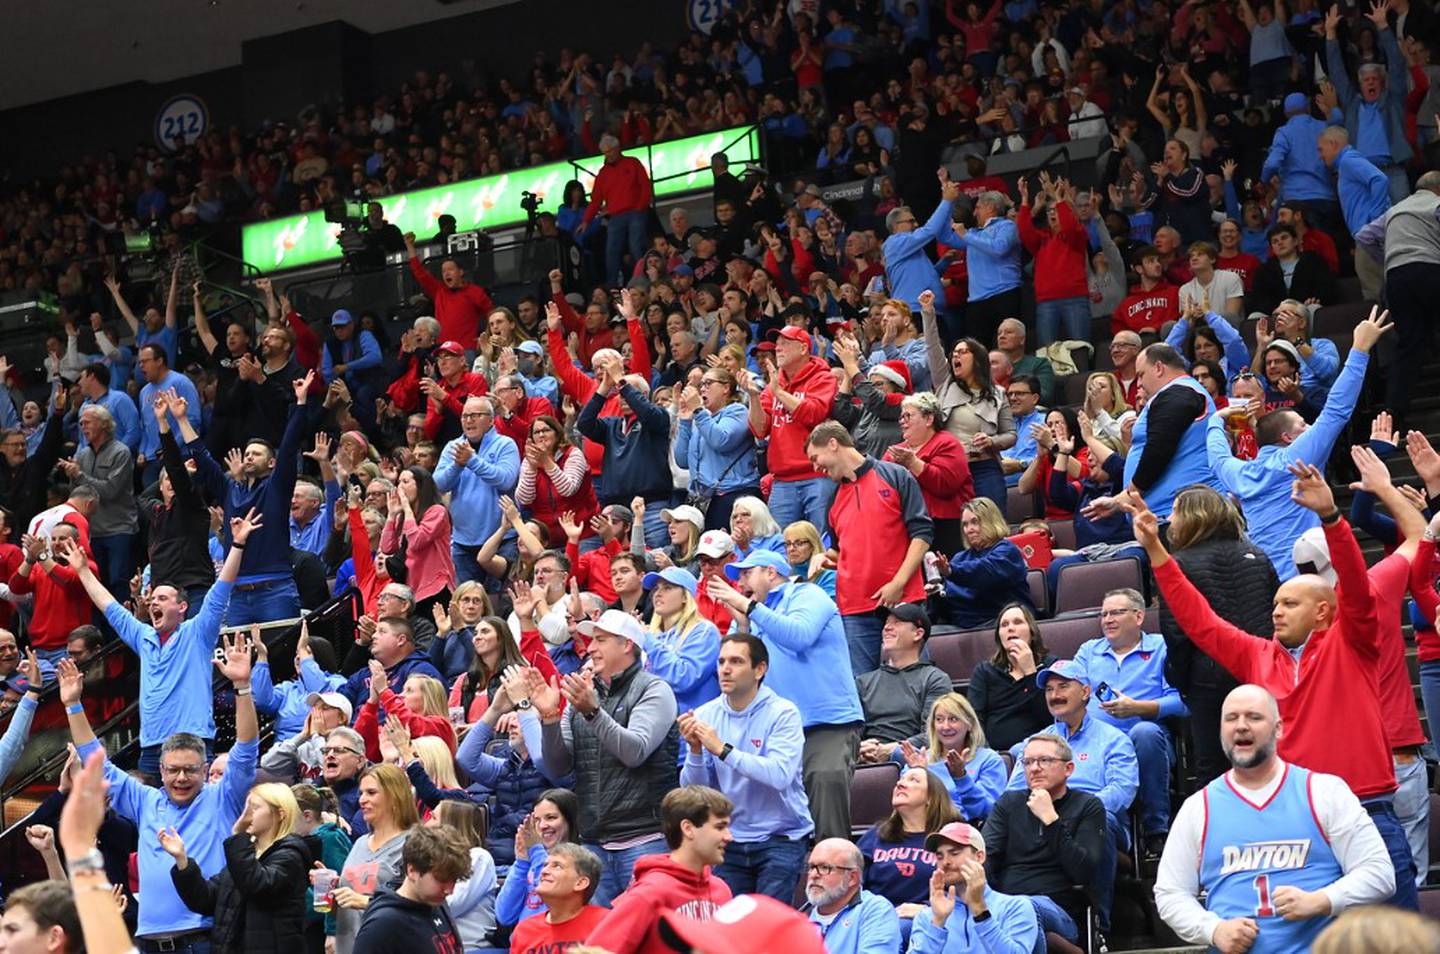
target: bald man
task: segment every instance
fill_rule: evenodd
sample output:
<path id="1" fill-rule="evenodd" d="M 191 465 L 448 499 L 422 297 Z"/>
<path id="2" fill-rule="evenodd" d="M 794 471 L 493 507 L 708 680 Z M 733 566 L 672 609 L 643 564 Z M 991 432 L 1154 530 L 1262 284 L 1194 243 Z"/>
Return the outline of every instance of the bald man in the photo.
<path id="1" fill-rule="evenodd" d="M 1186 942 L 1211 945 L 1224 954 L 1239 954 L 1248 950 L 1305 951 L 1333 917 L 1350 906 L 1382 902 L 1395 890 L 1395 875 L 1383 840 L 1365 808 L 1341 778 L 1286 763 L 1277 753 L 1285 729 L 1275 697 L 1259 685 L 1244 684 L 1231 691 L 1222 706 L 1221 744 L 1232 769 L 1188 798 L 1175 818 L 1159 867 L 1155 893 L 1160 917 Z"/>
<path id="2" fill-rule="evenodd" d="M 1379 699 L 1380 623 L 1363 556 L 1324 479 L 1315 466 L 1293 464 L 1292 500 L 1318 514 L 1337 579 L 1342 581 L 1339 592 L 1317 574 L 1300 574 L 1281 584 L 1273 601 L 1274 640 L 1257 638 L 1220 618 L 1171 558 L 1159 538 L 1157 517 L 1132 493 L 1135 537 L 1147 551 L 1160 589 L 1179 626 L 1197 646 L 1244 683 L 1256 683 L 1274 695 L 1288 731 L 1279 737 L 1279 756 L 1312 770 L 1340 776 L 1360 799 L 1386 844 L 1395 870 L 1393 905 L 1418 909 L 1413 857 L 1393 805 L 1397 782 Z"/>
<path id="3" fill-rule="evenodd" d="M 805 893 L 809 904 L 809 919 L 816 924 L 828 954 L 858 954 L 862 952 L 899 950 L 901 941 L 899 920 L 892 902 L 881 896 L 864 890 L 862 886 L 864 857 L 859 848 L 847 839 L 831 838 L 819 841 L 812 850 L 806 869 Z"/>

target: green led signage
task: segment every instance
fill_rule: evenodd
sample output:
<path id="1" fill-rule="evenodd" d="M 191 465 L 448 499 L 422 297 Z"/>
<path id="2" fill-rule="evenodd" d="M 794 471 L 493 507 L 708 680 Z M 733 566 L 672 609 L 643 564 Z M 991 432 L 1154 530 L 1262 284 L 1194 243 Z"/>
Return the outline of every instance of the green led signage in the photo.
<path id="1" fill-rule="evenodd" d="M 559 206 L 565 184 L 577 175 L 588 190 L 604 159 L 598 155 L 572 162 L 559 162 L 395 195 L 381 199 L 387 220 L 423 239 L 437 233 L 439 215 L 454 215 L 458 230 L 491 229 L 523 223 L 527 217 L 520 204 L 522 192 L 529 191 L 545 200 L 544 210 L 553 211 Z M 713 182 L 709 156 L 725 150 L 733 167 L 760 160 L 760 135 L 754 127 L 736 128 L 629 150 L 625 154 L 646 162 L 653 180 L 657 197 L 710 188 Z M 265 273 L 340 259 L 342 253 L 336 241 L 341 225 L 325 221 L 323 211 L 316 211 L 243 226 L 242 248 L 245 261 Z"/>

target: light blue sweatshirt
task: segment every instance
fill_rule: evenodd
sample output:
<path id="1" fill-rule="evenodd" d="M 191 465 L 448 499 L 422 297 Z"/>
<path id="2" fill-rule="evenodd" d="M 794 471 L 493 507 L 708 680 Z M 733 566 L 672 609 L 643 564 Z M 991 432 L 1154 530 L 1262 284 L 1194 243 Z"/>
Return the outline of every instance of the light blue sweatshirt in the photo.
<path id="1" fill-rule="evenodd" d="M 674 627 L 659 633 L 646 632 L 645 651 L 645 669 L 664 680 L 674 692 L 678 712 L 693 711 L 720 695 L 716 669 L 720 644 L 720 633 L 715 625 L 701 616 L 683 634 Z"/>
<path id="2" fill-rule="evenodd" d="M 175 861 L 161 847 L 155 833 L 162 828 L 175 828 L 185 844 L 188 857 L 207 879 L 226 867 L 223 845 L 242 811 L 250 788 L 254 784 L 259 748 L 258 740 L 236 743 L 230 750 L 227 768 L 221 782 L 208 784 L 185 806 L 176 805 L 162 789 L 146 786 L 106 759 L 104 770 L 113 809 L 121 816 L 133 822 L 141 833 L 137 856 L 140 891 L 144 901 L 140 906 L 136 935 L 171 934 L 209 928 L 211 920 L 190 910 L 180 899 L 170 876 Z M 101 748 L 98 740 L 77 747 L 82 761 Z M 205 689 L 208 694 L 211 682 L 206 674 Z"/>
<path id="3" fill-rule="evenodd" d="M 987 885 L 984 890 L 984 902 L 991 916 L 977 925 L 962 897 L 963 886 L 957 888 L 956 907 L 943 926 L 935 925 L 931 908 L 927 904 L 915 915 L 907 954 L 1031 954 L 1040 940 L 1039 922 L 1033 904 L 1024 896 L 1012 896 L 995 891 Z"/>
<path id="4" fill-rule="evenodd" d="M 500 888 L 496 903 L 495 914 L 498 924 L 513 925 L 525 918 L 544 913 L 549 909 L 534 891 L 548 857 L 548 850 L 542 845 L 534 845 L 526 856 L 517 856 Z"/>
<path id="5" fill-rule="evenodd" d="M 796 840 L 810 834 L 814 828 L 802 779 L 803 728 L 798 708 L 762 684 L 748 707 L 736 711 L 723 695 L 695 709 L 697 718 L 713 728 L 721 742 L 735 746 L 723 761 L 703 748 L 698 755 L 687 746 L 679 780 L 682 785 L 705 785 L 723 792 L 734 804 L 730 827 L 737 843 L 762 842 L 776 835 Z"/>
<path id="6" fill-rule="evenodd" d="M 1240 460 L 1232 454 L 1220 414 L 1211 415 L 1207 425 L 1206 445 L 1210 468 L 1226 491 L 1238 497 L 1245 514 L 1250 538 L 1269 558 L 1282 582 L 1296 575 L 1292 552 L 1293 543 L 1308 529 L 1319 526 L 1319 516 L 1293 502 L 1289 493 L 1293 478 L 1286 468 L 1297 460 L 1323 468 L 1337 439 L 1344 433 L 1365 380 L 1369 354 L 1352 349 L 1317 419 L 1288 446 L 1268 445 L 1260 448 L 1256 460 Z"/>
<path id="7" fill-rule="evenodd" d="M 433 476 L 441 493 L 451 493 L 452 542 L 463 546 L 480 547 L 498 527 L 500 518 L 499 497 L 513 493 L 518 479 L 520 463 L 518 449 L 514 441 L 492 429 L 486 433 L 468 461 L 462 466 L 455 463 L 455 455 L 462 443 L 469 440 L 462 435 L 448 442 L 442 450 Z"/>
<path id="8" fill-rule="evenodd" d="M 766 683 L 777 695 L 794 703 L 801 713 L 804 727 L 863 723 L 863 714 L 851 667 L 848 645 L 837 606 L 819 587 L 808 583 L 790 582 L 773 589 L 750 617 L 751 631 L 765 642 L 771 658 Z"/>
<path id="9" fill-rule="evenodd" d="M 884 897 L 862 890 L 846 908 L 842 909 L 828 925 L 822 924 L 813 908 L 808 913 L 811 921 L 817 924 L 827 954 L 896 954 L 901 944 L 899 921 L 895 907 Z"/>
<path id="10" fill-rule="evenodd" d="M 22 696 L 0 741 L 0 780 L 7 778 L 25 749 L 33 719 L 38 703 L 28 693 Z"/>
<path id="11" fill-rule="evenodd" d="M 1223 316 L 1213 313 L 1206 313 L 1206 321 L 1213 330 L 1223 349 L 1223 354 L 1220 364 L 1227 380 L 1243 368 L 1250 365 L 1250 353 L 1239 333 Z M 1188 319 L 1182 315 L 1174 325 L 1165 342 L 1184 355 L 1184 347 L 1190 331 Z"/>
<path id="12" fill-rule="evenodd" d="M 233 587 L 233 583 L 217 580 L 206 594 L 200 610 L 194 618 L 183 621 L 163 644 L 154 628 L 138 620 L 118 602 L 112 602 L 105 611 L 105 618 L 128 647 L 139 656 L 141 665 L 140 742 L 142 746 L 158 745 L 175 732 L 189 732 L 206 739 L 215 739 L 216 731 L 213 715 L 213 654 Z"/>
<path id="13" fill-rule="evenodd" d="M 929 289 L 938 301 L 944 302 L 944 288 L 932 262 L 924 252 L 928 244 L 949 234 L 952 204 L 942 199 L 924 225 L 907 233 L 895 233 L 886 238 L 882 246 L 883 259 L 886 265 L 886 278 L 893 298 L 905 301 L 914 309 L 919 309 L 919 295 Z"/>
<path id="14" fill-rule="evenodd" d="M 692 419 L 680 419 L 672 455 L 676 464 L 690 472 L 691 489 L 700 489 L 708 493 L 723 493 L 759 486 L 759 476 L 755 461 L 755 441 L 749 430 L 748 413 L 744 404 L 735 403 L 724 406 L 713 415 L 704 408 L 697 410 Z"/>
<path id="15" fill-rule="evenodd" d="M 976 752 L 966 767 L 966 774 L 960 779 L 953 778 L 944 760 L 929 765 L 930 771 L 944 783 L 954 805 L 964 818 L 973 823 L 985 818 L 1000 795 L 1005 791 L 1007 780 L 1006 768 L 1002 758 L 992 749 L 984 746 Z"/>
<path id="16" fill-rule="evenodd" d="M 260 713 L 275 716 L 274 727 L 277 739 L 286 739 L 298 734 L 303 728 L 311 707 L 307 700 L 310 694 L 336 691 L 346 683 L 346 677 L 325 672 L 312 657 L 303 659 L 298 679 L 285 681 L 278 685 L 273 684 L 269 662 L 257 661 L 252 670 L 251 681 L 255 706 Z"/>

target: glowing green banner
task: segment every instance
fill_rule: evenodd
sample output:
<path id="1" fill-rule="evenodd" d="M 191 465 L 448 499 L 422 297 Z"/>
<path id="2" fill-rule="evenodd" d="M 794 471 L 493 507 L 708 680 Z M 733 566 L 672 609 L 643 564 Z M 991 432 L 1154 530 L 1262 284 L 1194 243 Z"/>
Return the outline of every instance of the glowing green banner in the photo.
<path id="1" fill-rule="evenodd" d="M 386 220 L 424 239 L 438 232 L 438 217 L 446 213 L 455 216 L 457 230 L 490 229 L 523 223 L 527 217 L 520 205 L 522 191 L 532 192 L 546 201 L 541 210 L 556 211 L 566 183 L 577 176 L 575 164 L 583 171 L 578 177 L 588 190 L 604 159 L 596 156 L 571 162 L 559 162 L 382 198 Z M 760 159 L 760 136 L 753 127 L 736 128 L 629 150 L 625 154 L 647 163 L 653 180 L 657 197 L 710 188 L 713 181 L 709 156 L 725 150 L 733 167 Z M 265 273 L 339 259 L 342 254 L 336 240 L 341 225 L 325 221 L 322 210 L 244 226 L 242 230 L 242 248 L 245 261 Z"/>

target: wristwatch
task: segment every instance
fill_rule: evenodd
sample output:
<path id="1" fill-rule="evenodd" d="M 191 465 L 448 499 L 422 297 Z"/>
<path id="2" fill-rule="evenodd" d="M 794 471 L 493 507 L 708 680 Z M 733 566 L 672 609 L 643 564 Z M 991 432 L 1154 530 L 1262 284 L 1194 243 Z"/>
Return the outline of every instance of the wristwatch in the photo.
<path id="1" fill-rule="evenodd" d="M 717 757 L 721 761 L 725 761 L 729 754 L 733 751 L 734 747 L 731 743 L 726 743 Z"/>
<path id="2" fill-rule="evenodd" d="M 516 703 L 516 708 L 522 711 L 529 711 L 532 707 L 531 699 L 523 698 Z"/>
<path id="3" fill-rule="evenodd" d="M 752 615 L 759 604 L 757 600 L 751 599 L 745 611 L 745 615 L 748 616 Z"/>

